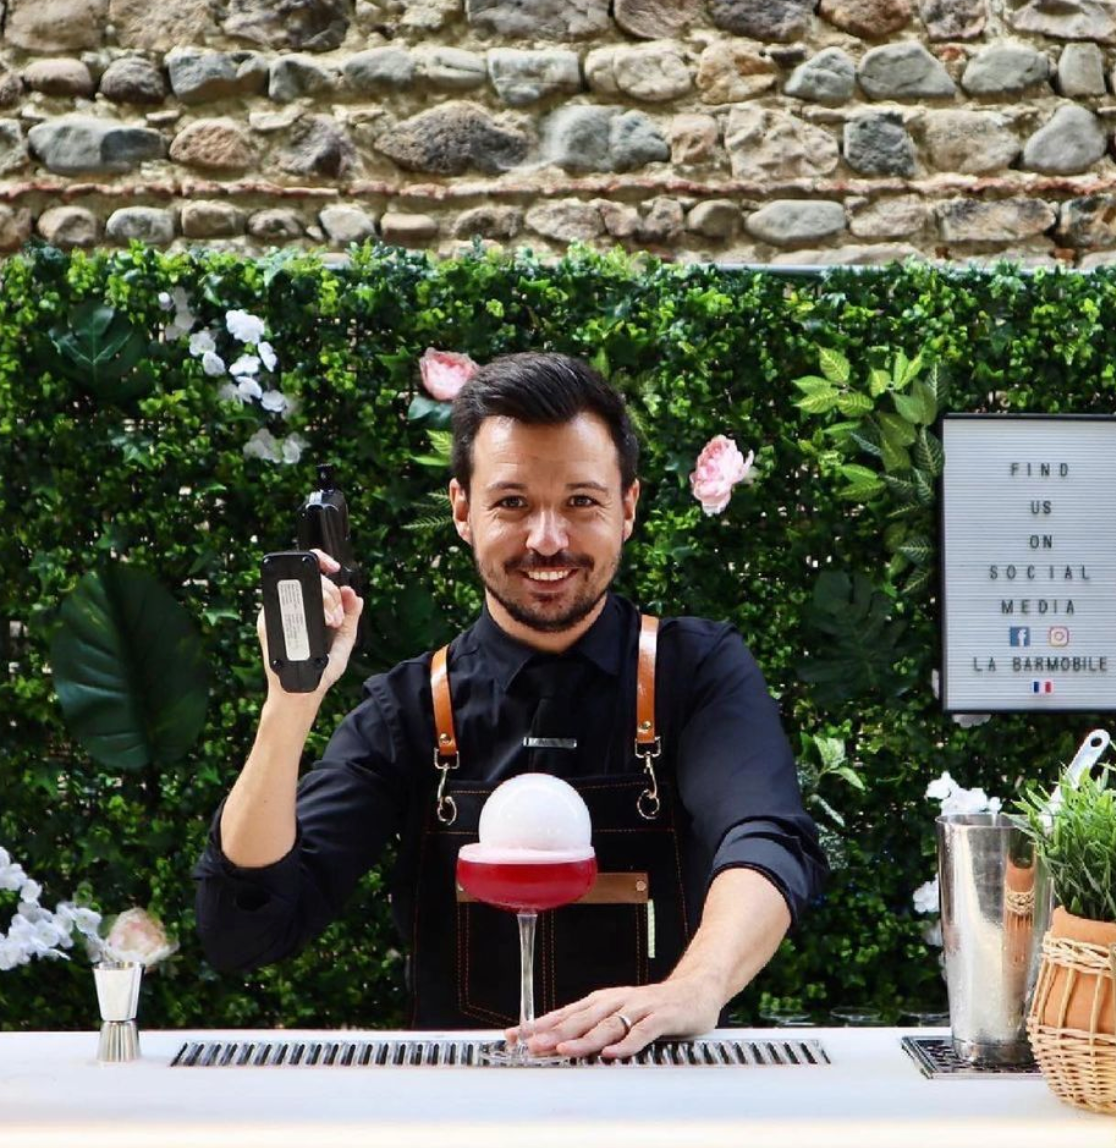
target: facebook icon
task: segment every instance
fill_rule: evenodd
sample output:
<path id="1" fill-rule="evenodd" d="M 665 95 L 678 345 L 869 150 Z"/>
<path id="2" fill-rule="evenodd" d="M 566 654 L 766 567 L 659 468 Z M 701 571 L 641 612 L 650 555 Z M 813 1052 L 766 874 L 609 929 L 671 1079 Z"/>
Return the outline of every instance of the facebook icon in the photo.
<path id="1" fill-rule="evenodd" d="M 1028 647 L 1031 643 L 1030 626 L 1021 626 L 1019 627 L 1009 627 L 1010 646 L 1014 647 Z"/>

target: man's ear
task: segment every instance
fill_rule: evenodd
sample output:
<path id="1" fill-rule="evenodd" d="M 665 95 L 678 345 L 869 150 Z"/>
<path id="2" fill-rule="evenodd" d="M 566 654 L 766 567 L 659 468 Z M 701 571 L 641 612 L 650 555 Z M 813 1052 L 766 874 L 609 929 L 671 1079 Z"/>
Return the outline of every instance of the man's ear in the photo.
<path id="1" fill-rule="evenodd" d="M 629 489 L 622 495 L 623 523 L 623 540 L 627 541 L 633 532 L 636 518 L 636 508 L 640 494 L 640 482 L 636 478 Z"/>
<path id="2" fill-rule="evenodd" d="M 461 539 L 471 546 L 471 531 L 468 518 L 469 508 L 468 494 L 455 477 L 450 483 L 448 492 L 451 503 L 452 514 L 455 528 Z"/>

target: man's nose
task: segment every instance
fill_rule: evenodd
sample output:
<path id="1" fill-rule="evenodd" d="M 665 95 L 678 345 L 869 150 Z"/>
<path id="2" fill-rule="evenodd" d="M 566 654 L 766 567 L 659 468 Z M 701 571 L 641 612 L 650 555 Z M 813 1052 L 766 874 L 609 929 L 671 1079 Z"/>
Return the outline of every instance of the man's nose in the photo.
<path id="1" fill-rule="evenodd" d="M 568 547 L 568 530 L 564 516 L 552 510 L 541 510 L 531 517 L 527 546 L 538 554 L 551 555 Z"/>

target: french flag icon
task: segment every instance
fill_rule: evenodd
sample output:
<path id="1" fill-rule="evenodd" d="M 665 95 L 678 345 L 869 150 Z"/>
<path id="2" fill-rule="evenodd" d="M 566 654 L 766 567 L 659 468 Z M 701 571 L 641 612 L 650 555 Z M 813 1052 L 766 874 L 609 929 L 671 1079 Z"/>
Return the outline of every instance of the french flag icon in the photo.
<path id="1" fill-rule="evenodd" d="M 1037 679 L 1032 681 L 1031 686 L 1032 694 L 1052 694 L 1054 691 L 1054 682 L 1050 679 Z"/>

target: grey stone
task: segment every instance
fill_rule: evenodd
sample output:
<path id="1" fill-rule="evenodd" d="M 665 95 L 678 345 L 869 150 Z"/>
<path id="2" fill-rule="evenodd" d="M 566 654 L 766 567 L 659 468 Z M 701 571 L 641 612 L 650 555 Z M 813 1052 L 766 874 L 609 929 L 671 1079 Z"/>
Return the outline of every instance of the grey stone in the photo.
<path id="1" fill-rule="evenodd" d="M 773 200 L 746 218 L 745 225 L 748 232 L 764 242 L 779 246 L 791 246 L 825 239 L 844 231 L 847 217 L 841 204 L 823 200 Z"/>
<path id="2" fill-rule="evenodd" d="M 816 0 L 708 0 L 708 7 L 713 24 L 733 34 L 759 40 L 784 42 L 804 37 L 810 26 Z"/>
<path id="3" fill-rule="evenodd" d="M 1022 144 L 1001 117 L 995 113 L 961 110 L 944 110 L 928 112 L 924 122 L 924 141 L 932 164 L 940 170 L 969 174 L 979 174 L 1009 167 L 1020 153 Z"/>
<path id="4" fill-rule="evenodd" d="M 420 75 L 431 85 L 448 90 L 465 90 L 480 86 L 487 80 L 487 69 L 484 57 L 479 54 L 452 48 L 432 48 L 415 53 Z"/>
<path id="5" fill-rule="evenodd" d="M 12 119 L 0 119 L 0 174 L 7 174 L 24 168 L 29 162 L 28 148 L 19 121 Z"/>
<path id="6" fill-rule="evenodd" d="M 246 213 L 230 204 L 219 201 L 202 201 L 191 201 L 182 207 L 180 222 L 183 236 L 193 239 L 228 238 L 240 235 L 244 232 L 247 218 Z"/>
<path id="7" fill-rule="evenodd" d="M 260 44 L 269 48 L 315 51 L 328 51 L 341 46 L 349 26 L 349 0 L 228 0 L 228 13 L 222 24 L 224 32 L 229 36 Z"/>
<path id="8" fill-rule="evenodd" d="M 925 226 L 928 214 L 927 205 L 919 195 L 899 195 L 870 202 L 866 200 L 847 201 L 846 205 L 849 215 L 849 229 L 855 237 L 868 239 L 880 239 L 901 238 L 917 233 Z"/>
<path id="9" fill-rule="evenodd" d="M 488 51 L 487 60 L 489 76 L 498 95 L 506 103 L 513 106 L 523 106 L 554 95 L 577 93 L 582 87 L 579 60 L 576 52 L 560 49 L 532 51 L 508 48 L 500 48 Z"/>
<path id="10" fill-rule="evenodd" d="M 202 169 L 221 172 L 232 172 L 245 170 L 253 165 L 256 157 L 248 134 L 239 122 L 228 118 L 196 120 L 178 133 L 171 145 L 170 156 L 175 162 Z"/>
<path id="11" fill-rule="evenodd" d="M 1040 200 L 1020 197 L 1008 199 L 983 201 L 970 198 L 957 198 L 940 203 L 937 210 L 943 239 L 948 242 L 1013 242 L 1040 235 L 1056 224 L 1057 212 L 1053 205 Z"/>
<path id="12" fill-rule="evenodd" d="M 26 166 L 30 158 L 20 121 L 15 119 L 0 119 L 0 172 L 12 171 Z"/>
<path id="13" fill-rule="evenodd" d="M 298 106 L 289 106 L 279 111 L 266 112 L 258 111 L 249 113 L 248 121 L 252 131 L 266 134 L 284 130 L 290 127 L 306 114 L 306 109 Z"/>
<path id="14" fill-rule="evenodd" d="M 1071 246 L 1080 248 L 1107 247 L 1116 245 L 1116 195 L 1100 194 L 1066 200 L 1060 206 L 1058 236 L 1062 241 Z"/>
<path id="15" fill-rule="evenodd" d="M 605 171 L 610 169 L 609 127 L 616 113 L 615 109 L 589 105 L 575 105 L 561 108 L 547 117 L 542 126 L 541 143 L 542 154 L 546 162 L 574 171 Z"/>
<path id="16" fill-rule="evenodd" d="M 904 261 L 913 258 L 925 258 L 919 250 L 910 244 L 855 244 L 823 249 L 805 249 L 773 253 L 769 262 L 774 265 L 810 265 L 839 266 L 880 265 Z"/>
<path id="17" fill-rule="evenodd" d="M 861 60 L 858 75 L 860 85 L 869 96 L 876 99 L 913 99 L 950 97 L 955 93 L 955 86 L 940 61 L 920 43 L 905 42 L 883 46 L 870 50 Z"/>
<path id="18" fill-rule="evenodd" d="M 984 31 L 988 16 L 986 0 L 918 0 L 919 15 L 927 31 L 929 39 L 933 41 L 950 41 L 974 39 Z"/>
<path id="19" fill-rule="evenodd" d="M 564 243 L 593 240 L 602 234 L 604 227 L 600 212 L 595 206 L 576 200 L 544 201 L 533 206 L 526 212 L 525 223 L 529 229 L 547 238 Z"/>
<path id="20" fill-rule="evenodd" d="M 36 125 L 28 134 L 32 152 L 36 158 L 52 171 L 61 174 L 126 172 L 148 160 L 161 159 L 166 153 L 166 141 L 160 132 L 146 128 L 129 126 L 85 116 L 67 116 Z"/>
<path id="21" fill-rule="evenodd" d="M 433 217 L 423 214 L 392 212 L 388 211 L 383 215 L 380 222 L 381 236 L 385 243 L 403 246 L 420 246 L 437 237 L 439 228 L 438 222 Z"/>
<path id="22" fill-rule="evenodd" d="M 358 53 L 348 58 L 344 66 L 344 77 L 349 88 L 359 94 L 372 94 L 395 88 L 405 87 L 412 82 L 415 74 L 415 61 L 408 51 L 398 48 L 377 48 Z"/>
<path id="23" fill-rule="evenodd" d="M 400 21 L 401 28 L 429 32 L 441 30 L 461 9 L 460 0 L 402 0 L 405 11 Z"/>
<path id="24" fill-rule="evenodd" d="M 604 48 L 593 49 L 585 57 L 583 66 L 587 82 L 591 90 L 597 93 L 610 96 L 620 96 L 620 90 L 616 81 L 615 68 L 616 46 L 611 45 Z"/>
<path id="25" fill-rule="evenodd" d="M 117 42 L 125 47 L 161 52 L 165 52 L 177 45 L 203 44 L 212 40 L 218 33 L 211 0 L 175 0 L 169 4 L 161 4 L 153 19 L 152 0 L 110 0 L 108 18 L 115 31 Z"/>
<path id="26" fill-rule="evenodd" d="M 249 96 L 266 92 L 270 77 L 270 61 L 262 53 L 239 51 L 232 54 L 232 58 L 237 67 L 236 75 L 239 95 Z"/>
<path id="27" fill-rule="evenodd" d="M 182 103 L 190 105 L 230 98 L 239 94 L 240 86 L 237 76 L 237 66 L 229 55 L 214 51 L 200 51 L 192 49 L 176 49 L 168 54 L 165 61 L 173 93 Z"/>
<path id="28" fill-rule="evenodd" d="M 851 58 L 840 48 L 832 47 L 823 50 L 796 68 L 790 77 L 785 87 L 786 94 L 800 99 L 829 104 L 839 104 L 851 100 L 854 94 L 856 68 Z"/>
<path id="29" fill-rule="evenodd" d="M 100 222 L 92 212 L 84 208 L 68 206 L 60 206 L 47 209 L 37 219 L 37 231 L 47 243 L 60 248 L 67 249 L 76 247 L 87 248 L 96 244 L 100 235 Z"/>
<path id="30" fill-rule="evenodd" d="M 739 206 L 731 200 L 717 199 L 703 201 L 691 209 L 686 218 L 686 225 L 689 230 L 706 238 L 722 240 L 732 238 L 739 229 L 742 217 Z"/>
<path id="31" fill-rule="evenodd" d="M 1103 157 L 1106 149 L 1106 137 L 1095 115 L 1083 107 L 1074 105 L 1060 107 L 1046 124 L 1025 142 L 1021 167 L 1027 170 L 1056 174 L 1072 174 L 1083 172 Z"/>
<path id="32" fill-rule="evenodd" d="M 1100 267 L 1108 267 L 1116 265 L 1116 251 L 1105 251 L 1083 255 L 1080 259 L 1078 265 L 1079 270 L 1085 271 Z"/>
<path id="33" fill-rule="evenodd" d="M 23 94 L 23 84 L 19 75 L 0 61 L 0 106 L 10 106 L 21 101 Z"/>
<path id="34" fill-rule="evenodd" d="M 631 35 L 647 39 L 669 39 L 680 35 L 701 16 L 701 0 L 615 0 L 613 14 L 617 24 L 625 31 Z"/>
<path id="35" fill-rule="evenodd" d="M 477 236 L 493 239 L 507 240 L 515 237 L 521 229 L 523 222 L 523 212 L 518 207 L 491 205 L 473 208 L 462 212 L 453 223 L 452 234 L 458 238 L 469 238 Z"/>
<path id="36" fill-rule="evenodd" d="M 360 243 L 375 236 L 375 220 L 362 209 L 353 205 L 338 204 L 327 207 L 319 213 L 319 220 L 326 235 L 335 243 L 343 244 Z"/>
<path id="37" fill-rule="evenodd" d="M 1106 91 L 1103 53 L 1096 43 L 1070 43 L 1063 48 L 1057 66 L 1057 80 L 1059 92 L 1068 97 L 1083 97 L 1104 95 Z"/>
<path id="38" fill-rule="evenodd" d="M 715 156 L 719 131 L 716 119 L 711 116 L 696 114 L 686 114 L 673 117 L 670 127 L 671 163 L 677 165 L 691 165 L 707 162 Z"/>
<path id="39" fill-rule="evenodd" d="M 136 56 L 120 57 L 111 63 L 102 75 L 100 86 L 101 93 L 111 102 L 141 105 L 158 105 L 166 99 L 167 87 L 161 69 L 145 58 Z"/>
<path id="40" fill-rule="evenodd" d="M 301 238 L 305 233 L 305 225 L 297 212 L 289 209 L 269 208 L 255 213 L 248 219 L 248 233 L 256 238 L 274 242 Z"/>
<path id="41" fill-rule="evenodd" d="M 1018 92 L 1046 82 L 1051 75 L 1052 67 L 1049 57 L 1028 45 L 1004 40 L 982 49 L 967 65 L 961 79 L 961 86 L 971 95 L 994 95 Z"/>
<path id="42" fill-rule="evenodd" d="M 1011 26 L 1020 31 L 1040 34 L 1060 39 L 1099 41 L 1109 43 L 1116 42 L 1116 6 L 1109 0 L 1005 0 L 1004 15 Z"/>
<path id="43" fill-rule="evenodd" d="M 494 34 L 505 37 L 565 41 L 597 36 L 610 30 L 609 0 L 466 0 L 466 16 L 473 28 L 482 35 Z"/>
<path id="44" fill-rule="evenodd" d="M 847 164 L 858 173 L 866 175 L 892 175 L 909 177 L 915 175 L 915 150 L 913 142 L 903 125 L 902 117 L 898 113 L 881 112 L 856 115 L 844 125 L 844 157 Z"/>
<path id="45" fill-rule="evenodd" d="M 30 238 L 32 222 L 30 211 L 25 208 L 16 208 L 6 205 L 0 205 L 0 251 L 11 252 L 17 250 Z"/>
<path id="46" fill-rule="evenodd" d="M 95 87 L 94 81 L 88 66 L 80 60 L 75 59 L 58 58 L 34 61 L 24 70 L 23 79 L 28 88 L 46 95 L 88 97 L 92 95 Z"/>
<path id="47" fill-rule="evenodd" d="M 711 104 L 733 103 L 747 100 L 774 87 L 778 70 L 772 61 L 760 55 L 745 43 L 721 41 L 710 45 L 703 51 L 699 61 L 697 83 L 703 102 Z"/>
<path id="48" fill-rule="evenodd" d="M 336 179 L 348 174 L 356 160 L 356 150 L 348 136 L 338 123 L 329 116 L 317 115 L 300 120 L 292 129 L 290 146 L 279 157 L 279 168 L 290 174 Z"/>
<path id="49" fill-rule="evenodd" d="M 620 92 L 635 99 L 651 102 L 661 102 L 680 98 L 692 89 L 692 79 L 690 70 L 676 48 L 668 45 L 646 45 L 637 47 L 616 49 L 613 59 L 613 68 L 616 85 Z"/>
<path id="50" fill-rule="evenodd" d="M 7 10 L 4 25 L 4 39 L 9 43 L 33 53 L 54 53 L 96 48 L 101 44 L 108 11 L 108 0 L 7 0 Z"/>
<path id="51" fill-rule="evenodd" d="M 820 0 L 818 14 L 836 27 L 865 39 L 885 39 L 908 24 L 913 14 L 913 9 L 909 0 Z"/>
<path id="52" fill-rule="evenodd" d="M 173 241 L 175 234 L 174 216 L 170 211 L 147 207 L 130 207 L 116 210 L 108 218 L 105 228 L 106 239 L 123 244 L 135 240 L 154 245 L 164 245 Z"/>
<path id="53" fill-rule="evenodd" d="M 659 196 L 654 198 L 648 203 L 637 228 L 636 235 L 641 242 L 649 244 L 670 244 L 675 242 L 684 232 L 684 214 L 682 206 L 675 198 Z"/>
<path id="54" fill-rule="evenodd" d="M 619 172 L 634 170 L 648 163 L 668 160 L 670 156 L 670 147 L 659 129 L 652 120 L 641 112 L 630 110 L 614 117 L 609 126 L 609 151 L 612 169 Z"/>
<path id="55" fill-rule="evenodd" d="M 471 168 L 492 174 L 512 168 L 523 161 L 527 152 L 528 138 L 521 132 L 500 127 L 482 107 L 468 102 L 452 101 L 431 109 L 398 124 L 377 141 L 377 149 L 404 169 L 442 175 L 458 175 Z"/>
<path id="56" fill-rule="evenodd" d="M 749 106 L 733 109 L 729 116 L 725 136 L 725 143 L 729 152 L 733 175 L 738 178 L 761 181 L 791 179 L 812 179 L 832 174 L 839 164 L 838 144 L 826 130 L 785 112 Z"/>
<path id="57" fill-rule="evenodd" d="M 309 58 L 293 55 L 277 57 L 271 64 L 268 88 L 268 97 L 275 102 L 286 103 L 305 96 L 318 96 L 331 92 L 335 82 L 332 72 Z"/>

